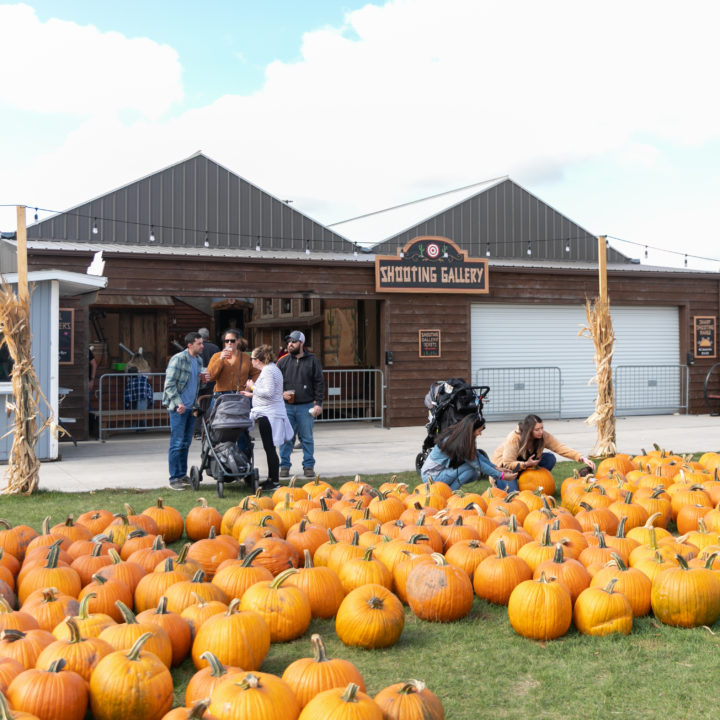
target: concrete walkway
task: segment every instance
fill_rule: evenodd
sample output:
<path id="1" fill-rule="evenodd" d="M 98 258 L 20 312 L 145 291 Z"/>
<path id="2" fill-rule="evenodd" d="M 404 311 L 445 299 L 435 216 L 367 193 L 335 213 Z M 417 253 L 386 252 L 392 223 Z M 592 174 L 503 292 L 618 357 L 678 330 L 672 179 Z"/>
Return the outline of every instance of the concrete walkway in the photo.
<path id="1" fill-rule="evenodd" d="M 77 448 L 68 443 L 61 444 L 62 461 L 42 464 L 40 475 L 40 489 L 75 492 L 109 488 L 163 488 L 168 482 L 167 459 L 168 433 L 116 434 L 105 442 L 91 441 L 79 443 Z M 414 469 L 415 457 L 420 450 L 425 436 L 425 427 L 383 428 L 371 423 L 356 422 L 352 423 L 320 423 L 315 426 L 315 445 L 316 469 L 321 477 L 400 472 Z M 666 449 L 681 453 L 704 451 L 720 451 L 720 418 L 707 415 L 654 415 L 617 418 L 616 426 L 618 451 L 636 454 L 657 444 Z M 585 454 L 591 452 L 597 437 L 596 429 L 576 420 L 546 420 L 545 428 L 568 445 Z M 516 425 L 510 422 L 489 423 L 478 444 L 490 454 Z M 261 443 L 256 441 L 255 461 L 263 479 L 266 475 L 266 463 Z M 199 464 L 200 441 L 192 441 L 189 464 Z M 292 457 L 292 472 L 301 473 L 302 452 L 295 450 Z M 208 488 L 215 489 L 206 481 Z"/>

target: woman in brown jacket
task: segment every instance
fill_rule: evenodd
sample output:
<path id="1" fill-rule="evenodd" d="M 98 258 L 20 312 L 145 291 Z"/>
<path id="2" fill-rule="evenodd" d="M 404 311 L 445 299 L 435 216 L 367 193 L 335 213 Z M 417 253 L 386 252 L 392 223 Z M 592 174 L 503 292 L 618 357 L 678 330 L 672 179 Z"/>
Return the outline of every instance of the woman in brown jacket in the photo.
<path id="1" fill-rule="evenodd" d="M 538 466 L 551 470 L 554 466 L 556 461 L 554 453 L 585 464 L 594 472 L 595 466 L 592 461 L 575 450 L 563 444 L 552 435 L 544 430 L 542 419 L 532 413 L 519 423 L 518 428 L 510 433 L 506 438 L 503 444 L 496 449 L 491 459 L 496 466 L 511 469 L 517 472 Z"/>
<path id="2" fill-rule="evenodd" d="M 209 380 L 215 381 L 214 397 L 221 394 L 237 392 L 244 390 L 248 379 L 255 381 L 260 373 L 259 369 L 253 367 L 251 359 L 245 352 L 248 346 L 246 341 L 236 329 L 228 329 L 223 335 L 223 349 L 211 357 L 207 369 Z"/>

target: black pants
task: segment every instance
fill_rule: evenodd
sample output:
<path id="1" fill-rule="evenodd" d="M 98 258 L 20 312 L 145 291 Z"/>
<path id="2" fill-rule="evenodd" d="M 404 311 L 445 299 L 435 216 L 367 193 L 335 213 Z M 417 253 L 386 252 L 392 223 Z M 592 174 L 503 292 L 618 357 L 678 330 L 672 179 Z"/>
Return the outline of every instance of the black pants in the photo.
<path id="1" fill-rule="evenodd" d="M 279 483 L 279 459 L 276 448 L 273 441 L 271 425 L 268 419 L 264 415 L 256 418 L 256 426 L 258 429 L 266 455 L 268 468 L 268 477 L 274 484 Z"/>

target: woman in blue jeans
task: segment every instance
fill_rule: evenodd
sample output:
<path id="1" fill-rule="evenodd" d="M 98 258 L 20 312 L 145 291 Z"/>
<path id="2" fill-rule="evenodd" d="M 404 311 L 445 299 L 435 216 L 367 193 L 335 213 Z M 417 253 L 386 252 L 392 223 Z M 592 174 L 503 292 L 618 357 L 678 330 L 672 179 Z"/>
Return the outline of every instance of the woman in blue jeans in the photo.
<path id="1" fill-rule="evenodd" d="M 459 489 L 461 485 L 479 479 L 482 474 L 489 476 L 497 487 L 509 491 L 518 489 L 516 480 L 517 474 L 497 467 L 480 451 L 476 448 L 475 439 L 481 435 L 486 421 L 478 415 L 468 415 L 457 423 L 447 428 L 438 435 L 435 445 L 421 468 L 422 481 L 432 480 L 445 482 L 453 490 Z"/>

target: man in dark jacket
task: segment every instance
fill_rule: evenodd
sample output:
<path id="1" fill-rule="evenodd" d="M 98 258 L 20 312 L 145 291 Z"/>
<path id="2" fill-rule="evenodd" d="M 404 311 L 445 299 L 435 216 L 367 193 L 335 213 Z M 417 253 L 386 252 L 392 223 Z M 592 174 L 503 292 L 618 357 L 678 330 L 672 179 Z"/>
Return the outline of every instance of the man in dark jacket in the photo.
<path id="1" fill-rule="evenodd" d="M 313 427 L 315 419 L 321 414 L 324 391 L 324 382 L 320 363 L 316 356 L 304 350 L 305 338 L 303 333 L 296 330 L 286 337 L 288 354 L 278 360 L 277 365 L 283 375 L 283 396 L 288 417 L 293 429 L 302 445 L 303 455 L 303 476 L 310 478 L 315 477 L 315 469 Z M 291 463 L 290 458 L 293 448 L 293 441 L 289 441 L 280 446 L 280 478 L 289 477 Z"/>

